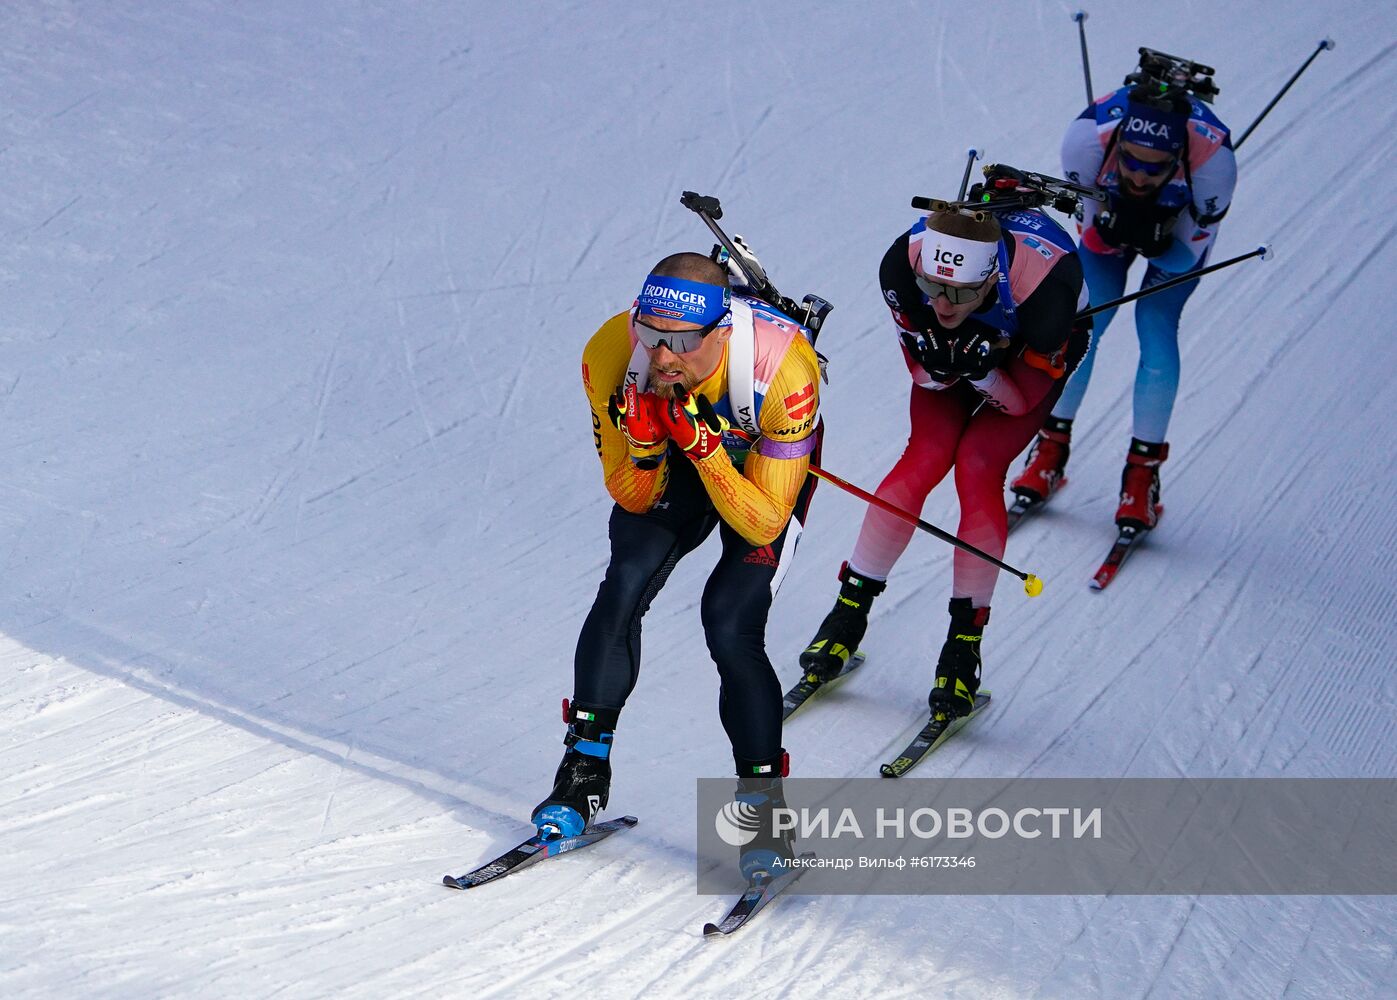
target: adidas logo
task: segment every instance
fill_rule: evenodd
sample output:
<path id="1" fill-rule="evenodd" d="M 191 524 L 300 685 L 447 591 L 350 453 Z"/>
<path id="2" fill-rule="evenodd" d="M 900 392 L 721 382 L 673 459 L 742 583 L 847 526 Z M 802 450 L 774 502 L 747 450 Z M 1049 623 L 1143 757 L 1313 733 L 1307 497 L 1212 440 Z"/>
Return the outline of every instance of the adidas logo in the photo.
<path id="1" fill-rule="evenodd" d="M 766 545 L 754 550 L 744 557 L 744 563 L 775 567 L 779 565 L 779 559 L 770 545 Z"/>

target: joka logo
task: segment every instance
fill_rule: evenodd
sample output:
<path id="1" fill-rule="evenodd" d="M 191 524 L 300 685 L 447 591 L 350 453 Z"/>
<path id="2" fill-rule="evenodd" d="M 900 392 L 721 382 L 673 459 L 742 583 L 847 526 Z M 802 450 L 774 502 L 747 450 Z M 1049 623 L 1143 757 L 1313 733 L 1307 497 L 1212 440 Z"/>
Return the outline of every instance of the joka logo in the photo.
<path id="1" fill-rule="evenodd" d="M 719 837 L 727 844 L 734 847 L 741 847 L 750 843 L 756 838 L 760 824 L 760 817 L 757 808 L 748 802 L 734 801 L 724 805 L 715 817 L 715 829 Z"/>
<path id="2" fill-rule="evenodd" d="M 1168 125 L 1163 123 L 1147 121 L 1139 118 L 1132 118 L 1128 121 L 1125 129 L 1127 133 L 1142 133 L 1168 141 L 1171 137 Z"/>
<path id="3" fill-rule="evenodd" d="M 779 561 L 770 545 L 766 545 L 749 553 L 744 559 L 745 563 L 760 565 L 773 566 L 779 565 Z"/>

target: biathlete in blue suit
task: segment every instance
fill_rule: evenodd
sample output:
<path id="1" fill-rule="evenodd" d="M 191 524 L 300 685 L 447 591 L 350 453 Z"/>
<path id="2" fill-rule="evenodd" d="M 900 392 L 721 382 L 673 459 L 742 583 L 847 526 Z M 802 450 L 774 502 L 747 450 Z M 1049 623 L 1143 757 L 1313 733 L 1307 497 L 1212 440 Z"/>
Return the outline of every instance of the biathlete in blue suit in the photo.
<path id="1" fill-rule="evenodd" d="M 1062 145 L 1062 160 L 1067 178 L 1105 190 L 1107 202 L 1087 201 L 1081 227 L 1080 260 L 1093 306 L 1122 296 L 1129 268 L 1138 256 L 1148 261 L 1141 289 L 1203 267 L 1235 187 L 1236 167 L 1229 130 L 1199 99 L 1180 87 L 1144 84 L 1118 90 L 1094 102 L 1069 126 Z M 1141 299 L 1134 306 L 1140 355 L 1135 384 L 1133 435 L 1123 476 L 1116 524 L 1153 528 L 1159 513 L 1159 466 L 1168 456 L 1167 432 L 1179 381 L 1178 323 L 1184 303 L 1198 285 L 1195 279 Z M 1070 449 L 1071 427 L 1091 377 L 1097 340 L 1113 319 L 1114 309 L 1096 315 L 1093 344 L 1067 385 L 1033 446 L 1026 469 L 1012 484 L 1013 491 L 1033 499 L 1046 499 L 1061 482 Z"/>

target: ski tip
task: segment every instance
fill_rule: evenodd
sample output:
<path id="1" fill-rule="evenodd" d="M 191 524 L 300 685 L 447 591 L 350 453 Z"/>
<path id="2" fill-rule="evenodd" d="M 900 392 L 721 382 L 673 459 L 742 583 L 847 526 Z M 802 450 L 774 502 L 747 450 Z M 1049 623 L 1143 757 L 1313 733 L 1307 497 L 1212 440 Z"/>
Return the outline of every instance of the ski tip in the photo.
<path id="1" fill-rule="evenodd" d="M 899 774 L 888 764 L 883 764 L 880 768 L 880 777 L 894 779 L 899 777 Z"/>
<path id="2" fill-rule="evenodd" d="M 458 879 L 457 877 L 450 875 L 445 875 L 442 879 L 442 884 L 453 889 L 464 889 L 465 887 Z"/>
<path id="3" fill-rule="evenodd" d="M 723 933 L 717 925 L 711 922 L 704 924 L 703 933 L 705 937 L 714 937 L 723 936 Z"/>
<path id="4" fill-rule="evenodd" d="M 636 826 L 638 823 L 638 817 L 631 815 L 620 817 L 619 822 L 628 828 Z"/>

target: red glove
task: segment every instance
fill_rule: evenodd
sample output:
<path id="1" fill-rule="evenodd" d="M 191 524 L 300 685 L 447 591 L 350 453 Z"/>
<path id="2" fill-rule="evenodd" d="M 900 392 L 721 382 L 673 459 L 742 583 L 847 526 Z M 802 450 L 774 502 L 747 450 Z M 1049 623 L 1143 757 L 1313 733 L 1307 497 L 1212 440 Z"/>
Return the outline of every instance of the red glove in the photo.
<path id="1" fill-rule="evenodd" d="M 611 395 L 608 406 L 610 419 L 626 438 L 632 462 L 642 469 L 651 469 L 657 466 L 667 447 L 668 433 L 659 416 L 663 401 L 649 393 L 640 394 L 633 382 Z"/>
<path id="2" fill-rule="evenodd" d="M 1094 223 L 1083 230 L 1081 238 L 1081 245 L 1092 252 L 1100 255 L 1123 256 L 1124 252 L 1120 247 L 1108 244 L 1103 238 Z"/>
<path id="3" fill-rule="evenodd" d="M 670 438 L 694 461 L 706 460 L 723 449 L 723 431 L 729 427 L 728 422 L 718 414 L 705 396 L 686 395 L 683 399 L 666 400 L 653 397 L 660 407 L 659 420 Z"/>

